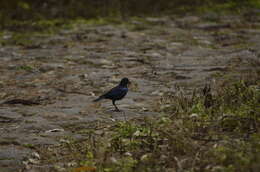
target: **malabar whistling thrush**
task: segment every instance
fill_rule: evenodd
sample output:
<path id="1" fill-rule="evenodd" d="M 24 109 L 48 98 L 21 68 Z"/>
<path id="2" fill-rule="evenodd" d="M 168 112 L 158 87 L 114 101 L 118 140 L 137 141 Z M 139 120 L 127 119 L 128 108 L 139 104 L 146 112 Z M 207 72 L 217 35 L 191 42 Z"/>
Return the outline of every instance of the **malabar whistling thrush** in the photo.
<path id="1" fill-rule="evenodd" d="M 118 99 L 119 100 L 123 99 L 126 95 L 128 91 L 128 86 L 130 83 L 129 79 L 127 78 L 123 78 L 117 86 L 113 88 L 109 91 L 106 93 L 102 95 L 98 98 L 93 101 L 95 102 L 99 101 L 103 99 L 108 99 L 112 100 L 112 102 L 114 106 L 116 111 L 120 111 L 116 105 L 115 103 Z"/>

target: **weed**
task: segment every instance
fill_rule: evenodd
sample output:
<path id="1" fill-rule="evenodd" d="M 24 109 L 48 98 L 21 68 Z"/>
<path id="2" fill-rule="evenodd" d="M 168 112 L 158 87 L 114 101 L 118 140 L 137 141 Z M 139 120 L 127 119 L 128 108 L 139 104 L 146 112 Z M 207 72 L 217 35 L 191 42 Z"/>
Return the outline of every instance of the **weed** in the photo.
<path id="1" fill-rule="evenodd" d="M 196 89 L 190 97 L 180 87 L 176 93 L 164 95 L 158 104 L 159 107 L 166 103 L 170 105 L 165 109 L 161 109 L 162 117 L 135 119 L 123 122 L 118 122 L 112 125 L 105 124 L 102 128 L 102 136 L 96 135 L 95 132 L 87 132 L 88 138 L 84 141 L 71 141 L 60 146 L 48 149 L 52 158 L 48 163 L 53 163 L 61 161 L 59 154 L 63 155 L 62 162 L 75 162 L 79 168 L 69 168 L 73 171 L 80 169 L 94 169 L 97 171 L 118 171 L 122 172 L 145 171 L 165 171 L 173 169 L 187 171 L 256 171 L 260 168 L 259 164 L 260 160 L 260 137 L 259 133 L 260 113 L 259 105 L 260 101 L 260 92 L 255 87 L 248 84 L 248 82 L 242 80 L 231 84 L 227 84 L 213 91 L 207 85 L 203 94 Z M 205 104 L 205 100 L 208 95 L 211 95 L 210 104 Z M 50 150 L 56 151 L 56 157 L 52 154 Z"/>

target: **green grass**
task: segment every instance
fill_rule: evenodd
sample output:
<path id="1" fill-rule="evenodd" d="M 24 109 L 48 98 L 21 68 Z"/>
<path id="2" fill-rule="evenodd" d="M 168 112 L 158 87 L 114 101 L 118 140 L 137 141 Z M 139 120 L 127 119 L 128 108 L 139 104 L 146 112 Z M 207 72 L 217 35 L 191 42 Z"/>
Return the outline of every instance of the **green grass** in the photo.
<path id="1" fill-rule="evenodd" d="M 122 24 L 123 22 L 117 18 L 102 18 L 85 19 L 81 18 L 64 20 L 66 19 L 44 19 L 33 21 L 23 21 L 13 20 L 8 22 L 5 27 L 2 31 L 0 29 L 0 44 L 5 45 L 16 45 L 26 47 L 32 47 L 36 46 L 41 43 L 40 40 L 47 38 L 66 30 L 74 31 L 80 28 L 80 27 L 97 26 L 109 24 L 116 25 Z"/>
<path id="2" fill-rule="evenodd" d="M 17 69 L 18 70 L 23 70 L 28 72 L 32 72 L 34 69 L 34 67 L 30 65 L 20 65 L 22 66 L 18 66 Z"/>
<path id="3" fill-rule="evenodd" d="M 91 170 L 112 172 L 117 171 L 123 172 L 146 171 L 171 171 L 174 169 L 178 171 L 221 171 L 231 172 L 258 171 L 260 168 L 260 136 L 259 132 L 260 114 L 260 92 L 257 86 L 257 81 L 252 85 L 244 81 L 238 81 L 234 83 L 226 83 L 212 92 L 208 92 L 204 95 L 197 91 L 193 92 L 192 96 L 188 96 L 180 89 L 177 93 L 173 93 L 163 97 L 154 108 L 160 109 L 161 116 L 152 118 L 142 118 L 118 122 L 111 124 L 99 122 L 95 124 L 96 128 L 86 133 L 86 140 L 80 142 L 71 140 L 59 146 L 49 147 L 47 153 L 44 149 L 42 163 L 54 164 L 60 162 L 72 162 L 76 165 L 72 168 L 67 168 L 68 171 L 86 171 Z M 170 104 L 165 108 L 158 107 L 166 104 Z M 52 153 L 55 152 L 56 156 Z M 51 160 L 47 157 L 50 156 Z"/>

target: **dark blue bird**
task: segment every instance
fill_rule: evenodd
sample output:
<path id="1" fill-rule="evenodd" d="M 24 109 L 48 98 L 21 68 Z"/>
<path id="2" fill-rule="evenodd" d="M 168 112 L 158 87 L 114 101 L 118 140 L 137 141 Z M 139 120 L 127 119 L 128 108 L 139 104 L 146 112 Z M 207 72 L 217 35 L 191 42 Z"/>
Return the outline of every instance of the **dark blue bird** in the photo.
<path id="1" fill-rule="evenodd" d="M 106 93 L 102 95 L 98 98 L 93 101 L 96 102 L 103 99 L 108 99 L 112 100 L 112 102 L 115 108 L 115 111 L 120 111 L 117 106 L 116 107 L 115 101 L 120 100 L 124 98 L 128 91 L 128 86 L 130 83 L 129 79 L 127 78 L 123 78 L 119 84 L 119 85 L 111 89 L 111 90 Z"/>

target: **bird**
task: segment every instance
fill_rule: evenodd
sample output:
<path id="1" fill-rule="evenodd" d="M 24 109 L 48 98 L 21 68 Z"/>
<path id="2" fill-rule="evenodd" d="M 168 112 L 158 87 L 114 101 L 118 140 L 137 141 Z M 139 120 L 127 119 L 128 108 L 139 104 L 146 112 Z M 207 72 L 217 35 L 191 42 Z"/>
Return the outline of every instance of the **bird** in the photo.
<path id="1" fill-rule="evenodd" d="M 115 111 L 120 112 L 119 108 L 116 106 L 115 102 L 124 98 L 128 92 L 128 85 L 131 83 L 128 78 L 123 78 L 117 86 L 113 88 L 109 91 L 106 93 L 98 97 L 97 99 L 93 100 L 93 102 L 97 102 L 103 99 L 108 99 L 112 100 L 112 104 L 114 105 L 115 109 Z"/>

